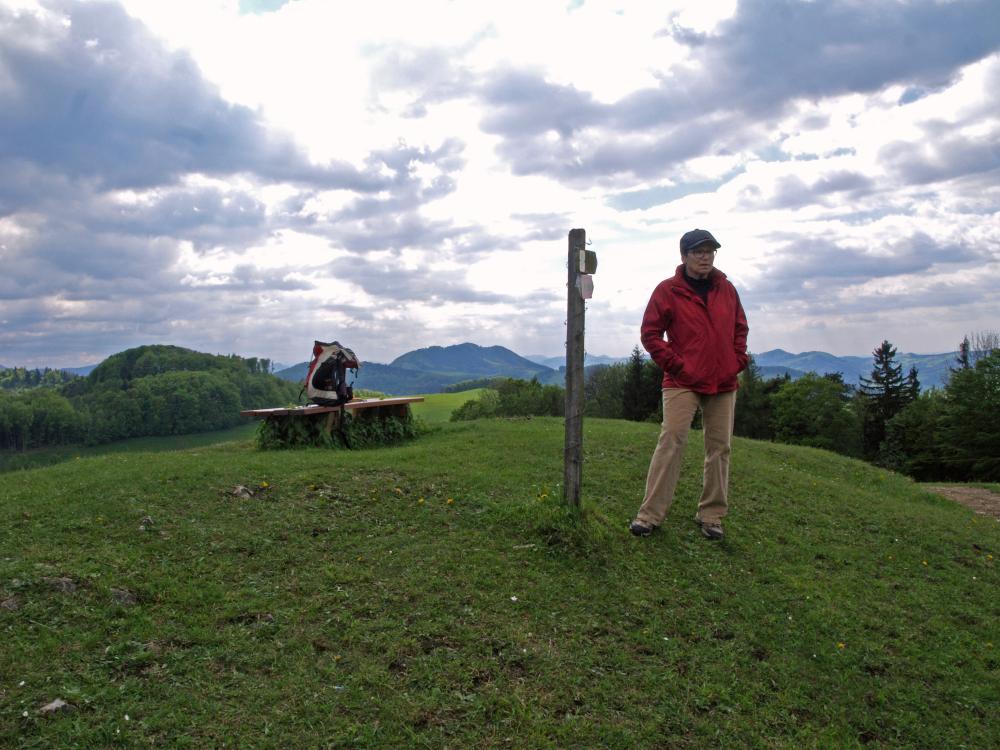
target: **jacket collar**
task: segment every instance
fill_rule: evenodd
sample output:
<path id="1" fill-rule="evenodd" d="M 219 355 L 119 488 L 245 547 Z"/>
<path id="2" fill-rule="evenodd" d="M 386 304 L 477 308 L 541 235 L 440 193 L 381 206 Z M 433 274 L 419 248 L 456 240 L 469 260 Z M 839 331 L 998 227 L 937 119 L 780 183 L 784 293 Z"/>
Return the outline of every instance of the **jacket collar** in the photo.
<path id="1" fill-rule="evenodd" d="M 684 263 L 677 266 L 674 276 L 668 279 L 671 286 L 690 290 L 690 286 L 686 283 L 684 272 Z M 717 268 L 713 268 L 710 272 L 708 277 L 711 282 L 711 287 L 713 288 L 718 285 L 720 281 L 726 278 L 726 274 Z"/>

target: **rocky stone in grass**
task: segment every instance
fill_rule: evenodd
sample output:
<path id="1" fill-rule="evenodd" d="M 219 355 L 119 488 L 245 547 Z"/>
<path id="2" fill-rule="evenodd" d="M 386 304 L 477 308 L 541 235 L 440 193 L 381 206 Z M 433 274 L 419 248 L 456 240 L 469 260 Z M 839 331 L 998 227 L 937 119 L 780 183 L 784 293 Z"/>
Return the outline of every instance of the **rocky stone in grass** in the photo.
<path id="1" fill-rule="evenodd" d="M 1 609 L 13 612 L 20 610 L 21 604 L 16 596 L 11 596 L 0 601 L 0 609 Z"/>
<path id="2" fill-rule="evenodd" d="M 240 498 L 248 499 L 253 497 L 253 492 L 245 486 L 241 485 L 236 485 L 230 494 Z"/>
<path id="3" fill-rule="evenodd" d="M 44 577 L 43 581 L 59 591 L 66 593 L 75 593 L 77 589 L 77 584 L 73 579 L 66 577 Z"/>
<path id="4" fill-rule="evenodd" d="M 132 592 L 126 589 L 112 587 L 110 590 L 113 599 L 116 604 L 127 607 L 136 605 L 138 602 L 136 595 Z"/>
<path id="5" fill-rule="evenodd" d="M 147 515 L 140 519 L 139 531 L 145 532 L 146 531 L 154 526 L 154 520 L 149 516 Z"/>
<path id="6" fill-rule="evenodd" d="M 39 714 L 46 715 L 52 715 L 72 712 L 76 707 L 66 702 L 59 698 L 56 699 L 42 707 L 38 711 Z"/>

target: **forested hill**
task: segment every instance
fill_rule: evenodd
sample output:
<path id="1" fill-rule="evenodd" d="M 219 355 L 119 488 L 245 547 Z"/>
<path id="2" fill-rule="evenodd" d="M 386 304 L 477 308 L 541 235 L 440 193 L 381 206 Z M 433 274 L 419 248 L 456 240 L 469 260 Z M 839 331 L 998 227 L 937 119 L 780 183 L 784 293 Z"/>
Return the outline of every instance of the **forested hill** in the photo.
<path id="1" fill-rule="evenodd" d="M 299 388 L 268 373 L 270 362 L 265 359 L 212 355 L 173 346 L 155 345 L 135 348 L 113 355 L 96 367 L 86 378 L 77 378 L 61 386 L 33 388 L 0 393 L 0 449 L 17 450 L 77 442 L 100 443 L 132 437 L 182 434 L 227 428 L 241 422 L 240 410 L 295 402 Z"/>
<path id="2" fill-rule="evenodd" d="M 465 375 L 512 377 L 529 380 L 533 377 L 538 377 L 540 381 L 552 374 L 552 368 L 531 361 L 502 346 L 483 347 L 472 343 L 464 343 L 445 347 L 435 346 L 419 349 L 405 353 L 391 362 L 391 366 L 419 370 Z"/>

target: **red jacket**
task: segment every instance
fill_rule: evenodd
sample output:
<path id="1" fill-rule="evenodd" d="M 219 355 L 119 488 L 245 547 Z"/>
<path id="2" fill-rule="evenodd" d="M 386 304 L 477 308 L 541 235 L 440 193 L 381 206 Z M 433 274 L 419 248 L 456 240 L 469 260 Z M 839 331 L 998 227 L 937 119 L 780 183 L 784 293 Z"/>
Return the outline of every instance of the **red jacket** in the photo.
<path id="1" fill-rule="evenodd" d="M 662 388 L 687 388 L 699 393 L 710 394 L 734 391 L 738 388 L 737 374 L 747 366 L 746 342 L 748 331 L 747 320 L 735 287 L 718 268 L 711 271 L 707 305 L 684 279 L 684 264 L 677 268 L 674 276 L 663 281 L 653 291 L 644 315 L 641 328 L 641 342 L 652 358 L 664 371 Z"/>

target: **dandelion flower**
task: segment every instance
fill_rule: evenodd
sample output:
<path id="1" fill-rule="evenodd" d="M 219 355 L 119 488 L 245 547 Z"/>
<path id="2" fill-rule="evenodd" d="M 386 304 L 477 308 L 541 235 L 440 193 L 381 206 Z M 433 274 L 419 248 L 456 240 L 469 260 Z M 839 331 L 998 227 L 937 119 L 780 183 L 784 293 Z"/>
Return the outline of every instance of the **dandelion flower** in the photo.
<path id="1" fill-rule="evenodd" d="M 269 487 L 269 483 L 266 481 L 262 481 L 260 485 L 263 488 L 265 488 Z"/>
<path id="2" fill-rule="evenodd" d="M 927 564 L 929 563 L 925 560 L 921 563 L 925 566 L 929 565 Z"/>
<path id="3" fill-rule="evenodd" d="M 993 555 L 991 554 L 989 554 L 986 556 L 987 560 L 993 560 Z"/>
<path id="4" fill-rule="evenodd" d="M 837 648 L 843 650 L 841 649 L 845 649 L 846 645 L 844 642 L 838 642 L 837 644 Z"/>
<path id="5" fill-rule="evenodd" d="M 420 497 L 417 502 L 422 505 L 423 504 L 425 503 L 425 499 L 424 497 Z"/>
<path id="6" fill-rule="evenodd" d="M 448 498 L 447 500 L 447 504 L 451 506 L 454 502 L 453 498 Z"/>

